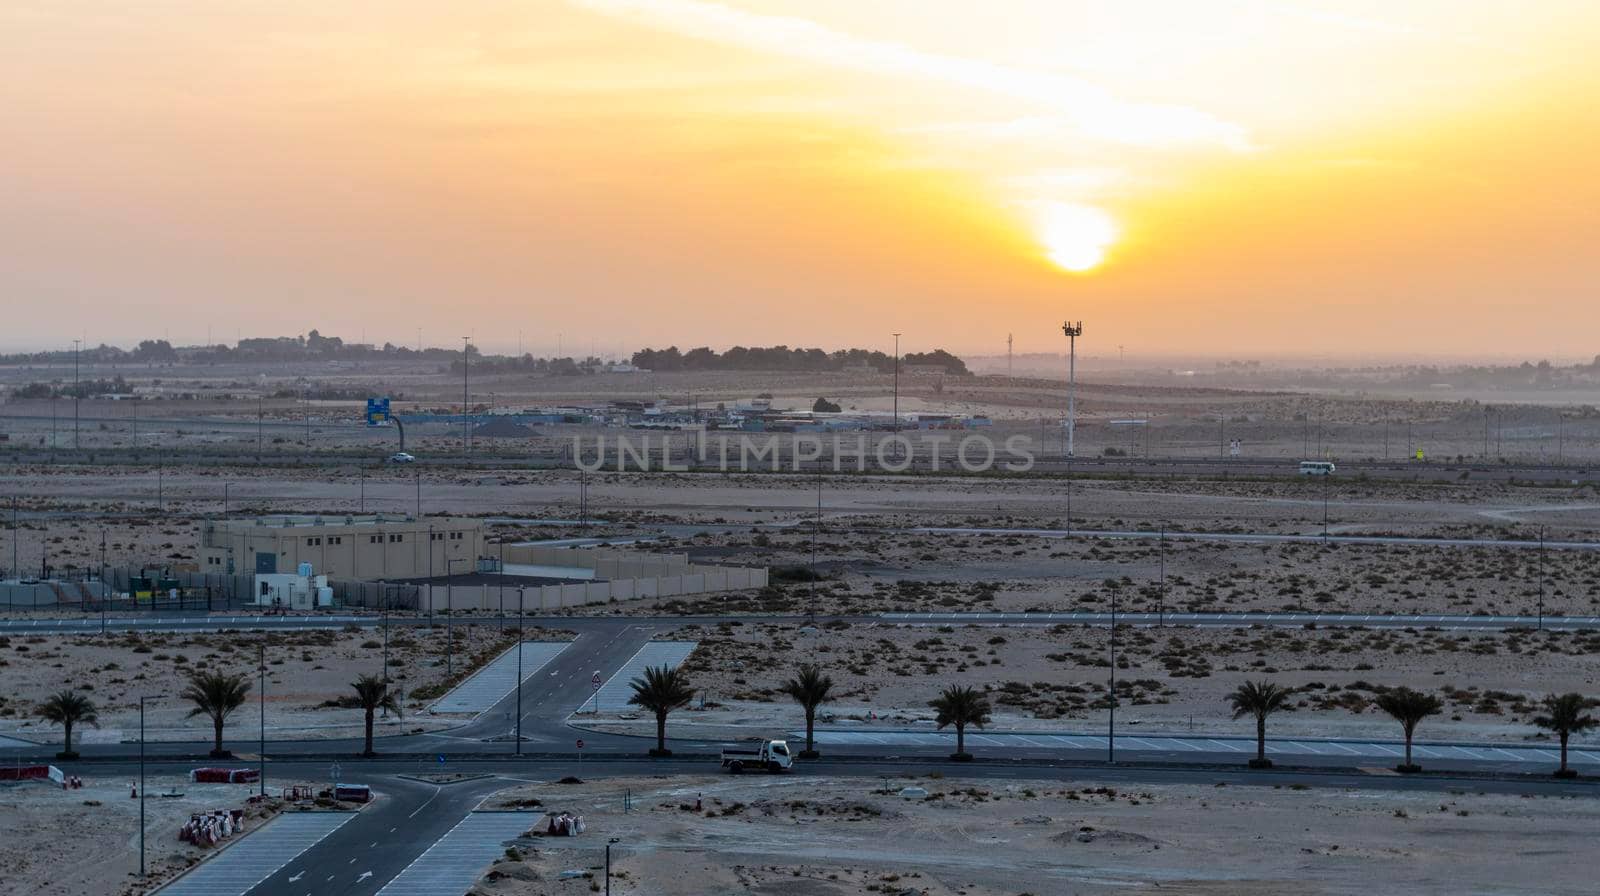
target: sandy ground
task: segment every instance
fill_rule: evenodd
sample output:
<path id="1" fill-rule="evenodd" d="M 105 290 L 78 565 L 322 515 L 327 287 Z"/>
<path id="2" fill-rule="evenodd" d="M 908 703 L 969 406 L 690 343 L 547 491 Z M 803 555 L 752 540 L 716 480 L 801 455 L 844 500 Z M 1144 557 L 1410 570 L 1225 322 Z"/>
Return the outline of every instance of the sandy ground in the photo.
<path id="1" fill-rule="evenodd" d="M 640 779 L 573 785 L 538 784 L 502 794 L 495 805 L 574 811 L 586 817 L 587 833 L 573 838 L 532 837 L 510 843 L 518 857 L 499 860 L 472 893 L 517 896 L 590 893 L 602 888 L 606 839 L 617 838 L 612 854 L 612 893 L 669 896 L 711 893 L 826 896 L 873 893 L 907 896 L 1016 896 L 1020 894 L 1108 894 L 1148 890 L 1179 894 L 1558 893 L 1592 893 L 1587 857 L 1600 808 L 1590 800 L 1534 799 L 1464 793 L 1432 794 L 1207 786 L 1109 788 L 1082 782 L 993 782 L 930 778 L 877 781 L 718 776 L 697 781 Z M 622 813 L 623 790 L 630 790 L 636 811 Z M 592 875 L 561 879 L 566 870 Z"/>
<path id="2" fill-rule="evenodd" d="M 148 776 L 145 802 L 148 879 L 145 886 L 137 883 L 139 801 L 130 797 L 130 780 L 89 776 L 82 789 L 64 791 L 52 785 L 32 782 L 0 788 L 0 816 L 5 819 L 6 836 L 0 839 L 0 894 L 63 896 L 140 893 L 218 849 L 185 844 L 176 837 L 180 827 L 194 813 L 241 808 L 246 809 L 246 835 L 289 805 L 274 797 L 293 782 L 272 782 L 266 803 L 247 803 L 257 791 L 257 784 L 194 784 L 182 776 Z M 175 791 L 183 794 L 177 798 L 158 795 Z M 222 847 L 240 841 L 237 834 Z"/>
<path id="3" fill-rule="evenodd" d="M 1302 393 L 1202 386 L 1171 376 L 1162 384 L 1127 384 L 1135 370 L 1085 371 L 1077 386 L 1079 454 L 1097 454 L 1109 448 L 1166 456 L 1216 456 L 1219 439 L 1241 439 L 1248 454 L 1266 456 L 1400 457 L 1419 445 L 1435 457 L 1482 454 L 1487 446 L 1489 456 L 1536 460 L 1600 457 L 1600 415 L 1594 411 L 1594 390 L 1439 393 L 1395 398 L 1366 391 Z M 205 446 L 251 455 L 393 448 L 394 433 L 358 426 L 363 401 L 269 397 L 281 388 L 298 397 L 309 376 L 314 389 L 393 396 L 396 409 L 459 413 L 462 380 L 436 361 L 365 360 L 341 365 L 263 363 L 208 366 L 86 365 L 84 379 L 121 376 L 137 387 L 160 386 L 169 395 L 196 393 L 202 398 L 134 401 L 10 401 L 0 408 L 0 428 L 16 445 L 111 446 Z M 492 372 L 486 368 L 471 376 L 471 403 L 505 411 L 623 399 L 683 403 L 692 396 L 702 409 L 768 395 L 776 408 L 808 409 L 818 397 L 829 397 L 849 411 L 923 413 L 988 416 L 1003 426 L 1058 445 L 1067 389 L 1061 379 L 892 375 L 860 372 L 810 373 L 746 371 L 619 374 L 574 377 Z M 454 447 L 459 431 L 439 423 L 411 428 L 407 446 L 424 451 Z M 0 367 L 0 386 L 61 380 L 62 370 L 48 366 Z M 504 440 L 511 444 L 549 451 L 563 436 L 547 428 L 535 439 Z M 1144 420 L 1145 426 L 1116 425 L 1115 420 Z M 205 390 L 244 395 L 222 400 Z M 73 434 L 74 410 L 83 420 Z"/>
<path id="4" fill-rule="evenodd" d="M 247 673 L 252 690 L 247 702 L 230 719 L 224 742 L 236 749 L 253 749 L 260 723 L 258 661 L 260 645 L 267 646 L 266 721 L 269 738 L 315 739 L 360 736 L 364 722 L 362 709 L 340 704 L 354 695 L 349 684 L 361 675 L 382 673 L 382 632 L 369 630 L 248 633 L 234 631 L 115 634 L 103 640 L 99 635 L 0 637 L 0 667 L 4 668 L 8 694 L 0 697 L 0 731 L 45 743 L 58 742 L 62 730 L 32 717 L 34 704 L 67 687 L 87 693 L 99 706 L 99 727 L 79 726 L 74 731 L 75 743 L 112 743 L 137 741 L 139 695 L 166 696 L 146 704 L 146 735 L 151 740 L 207 740 L 213 735 L 208 717 L 185 718 L 190 706 L 174 696 L 188 670 L 202 668 Z M 426 707 L 445 689 L 509 647 L 515 640 L 514 626 L 505 640 L 496 625 L 456 626 L 455 678 L 448 677 L 444 654 L 446 631 L 442 623 L 431 632 L 421 627 L 390 631 L 390 679 L 405 693 L 405 717 L 376 718 L 375 735 L 431 730 L 461 723 L 465 716 L 431 714 Z M 528 627 L 529 638 L 562 638 L 569 633 Z"/>
<path id="5" fill-rule="evenodd" d="M 1440 695 L 1447 711 L 1418 727 L 1420 739 L 1549 742 L 1531 722 L 1538 699 L 1550 691 L 1594 693 L 1600 673 L 1600 635 L 1581 633 L 1476 633 L 1425 631 L 1146 628 L 1119 630 L 1117 678 L 1119 728 L 1133 733 L 1190 732 L 1253 736 L 1252 723 L 1232 720 L 1225 696 L 1246 680 L 1266 679 L 1298 689 L 1293 708 L 1270 719 L 1270 735 L 1400 739 L 1400 726 L 1371 704 L 1382 690 L 1402 684 Z M 774 737 L 804 730 L 803 713 L 779 688 L 804 663 L 819 663 L 834 680 L 836 699 L 822 708 L 822 722 L 860 729 L 913 727 L 932 731 L 934 714 L 926 704 L 946 685 L 967 685 L 988 691 L 995 709 L 991 729 L 1098 730 L 1106 723 L 1110 633 L 1103 629 L 1000 629 L 968 626 L 932 628 L 831 624 L 820 628 L 730 623 L 716 627 L 686 626 L 668 637 L 700 642 L 684 667 L 706 702 L 673 715 L 668 735 L 710 737 Z M 652 717 L 628 713 L 584 718 L 584 725 L 645 735 L 654 733 Z M 1600 741 L 1588 734 L 1574 743 Z"/>

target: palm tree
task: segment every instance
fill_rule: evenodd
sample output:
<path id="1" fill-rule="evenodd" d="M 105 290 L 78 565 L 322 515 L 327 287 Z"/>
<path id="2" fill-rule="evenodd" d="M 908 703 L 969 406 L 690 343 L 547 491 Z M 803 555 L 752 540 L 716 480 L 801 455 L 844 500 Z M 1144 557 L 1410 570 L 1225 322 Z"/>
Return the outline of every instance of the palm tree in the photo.
<path id="1" fill-rule="evenodd" d="M 1422 769 L 1412 761 L 1412 741 L 1416 726 L 1426 717 L 1440 713 L 1443 707 L 1441 701 L 1435 696 L 1421 693 L 1406 687 L 1399 687 L 1378 696 L 1375 702 L 1380 709 L 1402 724 L 1405 738 L 1405 763 L 1396 769 L 1402 772 L 1416 772 Z"/>
<path id="2" fill-rule="evenodd" d="M 1258 750 L 1256 757 L 1249 762 L 1250 768 L 1270 768 L 1273 764 L 1265 757 L 1265 744 L 1266 722 L 1268 716 L 1286 707 L 1293 691 L 1263 680 L 1256 682 L 1246 681 L 1226 697 L 1234 711 L 1232 717 L 1236 720 L 1248 715 L 1255 717 Z"/>
<path id="3" fill-rule="evenodd" d="M 981 728 L 990 720 L 991 704 L 980 692 L 970 687 L 951 686 L 944 689 L 938 698 L 930 701 L 929 706 L 937 710 L 936 724 L 940 730 L 949 725 L 955 725 L 957 736 L 957 750 L 950 758 L 957 761 L 968 761 L 973 757 L 964 750 L 964 731 L 969 724 Z"/>
<path id="4" fill-rule="evenodd" d="M 654 713 L 656 718 L 658 746 L 650 751 L 651 756 L 670 756 L 672 752 L 665 747 L 665 733 L 667 716 L 672 711 L 688 704 L 693 697 L 694 691 L 685 672 L 678 668 L 663 665 L 658 667 L 645 667 L 642 676 L 632 680 L 630 684 L 634 692 L 627 702 Z"/>
<path id="5" fill-rule="evenodd" d="M 186 717 L 205 715 L 211 719 L 214 730 L 214 746 L 210 754 L 212 758 L 228 758 L 231 754 L 222 748 L 224 724 L 228 716 L 243 704 L 250 690 L 250 685 L 244 673 L 231 675 L 215 672 L 193 672 L 190 676 L 187 684 L 178 696 L 195 704 Z"/>
<path id="6" fill-rule="evenodd" d="M 1568 744 L 1571 734 L 1579 734 L 1600 726 L 1600 720 L 1584 712 L 1591 703 L 1579 693 L 1569 693 L 1562 695 L 1549 695 L 1541 701 L 1547 714 L 1535 717 L 1532 722 L 1538 727 L 1555 732 L 1559 736 L 1560 748 L 1560 767 L 1554 774 L 1559 777 L 1576 777 L 1576 772 L 1568 767 Z"/>
<path id="7" fill-rule="evenodd" d="M 817 707 L 832 699 L 833 680 L 814 665 L 803 665 L 797 676 L 788 680 L 780 689 L 803 707 L 806 721 L 806 748 L 799 754 L 801 758 L 812 759 L 819 755 L 814 746 L 814 724 Z"/>
<path id="8" fill-rule="evenodd" d="M 364 712 L 364 721 L 365 743 L 363 755 L 370 757 L 375 755 L 373 748 L 373 733 L 375 712 L 381 709 L 388 710 L 403 718 L 403 712 L 399 699 L 399 694 L 390 690 L 388 683 L 380 676 L 367 674 L 360 677 L 350 685 L 356 691 L 358 704 Z"/>
<path id="9" fill-rule="evenodd" d="M 62 725 L 64 729 L 64 748 L 55 757 L 64 760 L 78 759 L 78 755 L 72 748 L 72 733 L 75 723 L 82 722 L 98 727 L 97 707 L 89 697 L 67 688 L 58 692 L 39 705 L 37 712 L 40 718 L 48 722 Z"/>

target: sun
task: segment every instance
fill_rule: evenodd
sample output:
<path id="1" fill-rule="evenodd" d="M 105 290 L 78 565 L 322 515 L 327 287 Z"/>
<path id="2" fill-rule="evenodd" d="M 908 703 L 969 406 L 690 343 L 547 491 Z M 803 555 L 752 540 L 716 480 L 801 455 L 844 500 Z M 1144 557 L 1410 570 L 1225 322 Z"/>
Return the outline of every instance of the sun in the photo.
<path id="1" fill-rule="evenodd" d="M 1087 273 L 1102 264 L 1119 234 L 1118 225 L 1107 213 L 1091 206 L 1047 200 L 1037 205 L 1037 236 L 1049 260 L 1063 270 L 1075 273 Z"/>

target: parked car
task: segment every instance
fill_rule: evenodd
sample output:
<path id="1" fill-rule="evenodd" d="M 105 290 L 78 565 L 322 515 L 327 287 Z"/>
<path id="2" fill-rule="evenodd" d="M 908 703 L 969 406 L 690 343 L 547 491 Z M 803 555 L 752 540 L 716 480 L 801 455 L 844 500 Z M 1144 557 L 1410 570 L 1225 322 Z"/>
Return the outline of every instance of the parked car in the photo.
<path id="1" fill-rule="evenodd" d="M 405 452 L 398 452 L 388 457 L 389 463 L 402 464 L 407 464 L 415 462 L 415 456 Z"/>

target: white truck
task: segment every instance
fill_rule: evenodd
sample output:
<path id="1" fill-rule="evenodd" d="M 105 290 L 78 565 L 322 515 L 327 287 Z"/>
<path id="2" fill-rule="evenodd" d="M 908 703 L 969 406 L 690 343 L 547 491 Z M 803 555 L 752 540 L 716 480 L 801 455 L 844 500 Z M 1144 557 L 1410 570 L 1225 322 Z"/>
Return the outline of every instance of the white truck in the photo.
<path id="1" fill-rule="evenodd" d="M 769 740 L 764 742 L 723 748 L 721 754 L 721 766 L 736 775 L 747 770 L 765 770 L 771 773 L 778 773 L 792 769 L 794 761 L 785 740 Z"/>

